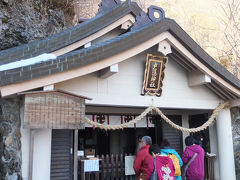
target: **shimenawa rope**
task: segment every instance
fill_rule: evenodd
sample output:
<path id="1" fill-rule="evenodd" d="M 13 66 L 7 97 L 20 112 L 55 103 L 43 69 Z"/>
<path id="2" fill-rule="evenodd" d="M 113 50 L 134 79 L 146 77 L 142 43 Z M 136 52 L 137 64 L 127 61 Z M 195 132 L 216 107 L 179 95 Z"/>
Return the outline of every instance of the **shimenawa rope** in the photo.
<path id="1" fill-rule="evenodd" d="M 188 128 L 182 127 L 174 123 L 164 115 L 162 111 L 158 108 L 154 106 L 149 106 L 147 109 L 134 119 L 126 123 L 121 124 L 117 125 L 111 125 L 99 124 L 101 123 L 91 121 L 89 118 L 85 117 L 85 122 L 95 127 L 96 128 L 104 129 L 105 130 L 113 130 L 122 129 L 132 125 L 136 123 L 145 117 L 149 112 L 153 110 L 156 111 L 157 114 L 160 115 L 163 120 L 164 120 L 174 128 L 183 132 L 190 132 L 188 133 L 194 132 L 198 132 L 203 130 L 210 126 L 215 120 L 215 119 L 220 111 L 225 108 L 230 106 L 230 102 L 226 102 L 221 104 L 215 109 L 210 117 L 207 122 L 205 122 L 202 126 L 195 128 Z"/>

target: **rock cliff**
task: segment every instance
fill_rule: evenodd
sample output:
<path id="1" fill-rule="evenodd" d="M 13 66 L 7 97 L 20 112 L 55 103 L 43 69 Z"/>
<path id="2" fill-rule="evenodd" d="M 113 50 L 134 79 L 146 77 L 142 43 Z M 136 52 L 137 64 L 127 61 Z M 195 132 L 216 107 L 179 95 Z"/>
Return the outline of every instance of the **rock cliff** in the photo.
<path id="1" fill-rule="evenodd" d="M 66 28 L 72 26 L 72 21 L 74 13 L 73 2 L 70 0 L 67 1 L 63 0 L 0 0 L 0 50 L 6 49 L 23 44 L 34 40 L 43 38 L 54 34 L 61 31 Z"/>

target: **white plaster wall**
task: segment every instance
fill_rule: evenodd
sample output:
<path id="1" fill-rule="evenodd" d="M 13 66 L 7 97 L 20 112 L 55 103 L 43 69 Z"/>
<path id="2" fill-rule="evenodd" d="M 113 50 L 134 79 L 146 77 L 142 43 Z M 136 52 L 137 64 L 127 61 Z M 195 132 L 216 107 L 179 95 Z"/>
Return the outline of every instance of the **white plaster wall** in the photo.
<path id="1" fill-rule="evenodd" d="M 51 154 L 51 129 L 40 129 L 42 130 L 37 130 L 34 134 L 34 144 L 33 163 L 33 176 L 32 180 L 50 180 L 50 174 Z"/>
<path id="2" fill-rule="evenodd" d="M 163 92 L 161 97 L 149 96 L 140 96 L 141 92 L 145 68 L 145 65 L 147 53 L 145 52 L 119 63 L 119 72 L 105 79 L 99 78 L 97 72 L 60 83 L 55 85 L 56 89 L 61 89 L 93 98 L 93 101 L 87 101 L 88 104 L 122 106 L 149 106 L 152 102 L 152 98 L 154 101 L 154 105 L 161 107 L 169 108 L 202 109 L 213 109 L 219 104 L 219 98 L 204 86 L 192 87 L 188 87 L 188 81 L 187 72 L 180 66 L 177 63 L 170 59 L 166 66 L 165 77 L 163 84 Z"/>
<path id="3" fill-rule="evenodd" d="M 51 130 L 49 129 L 43 129 L 39 130 L 34 130 L 33 134 L 34 138 L 33 162 L 33 166 L 32 173 L 33 177 L 32 180 L 50 180 L 50 174 L 51 154 Z M 23 180 L 29 180 L 29 162 L 30 142 L 30 130 L 21 128 L 21 134 L 22 134 L 21 138 L 22 148 L 21 146 L 22 152 L 22 176 Z"/>

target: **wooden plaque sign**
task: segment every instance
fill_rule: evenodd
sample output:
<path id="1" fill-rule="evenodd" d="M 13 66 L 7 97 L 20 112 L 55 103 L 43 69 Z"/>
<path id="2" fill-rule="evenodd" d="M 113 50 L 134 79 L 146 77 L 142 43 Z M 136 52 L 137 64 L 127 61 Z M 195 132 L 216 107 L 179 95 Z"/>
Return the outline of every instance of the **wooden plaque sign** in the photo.
<path id="1" fill-rule="evenodd" d="M 146 95 L 145 94 L 154 96 L 152 95 L 160 96 L 162 92 L 162 87 L 163 83 L 165 66 L 168 61 L 168 58 L 166 57 L 155 56 L 151 54 L 148 54 L 146 63 L 144 79 L 142 91 L 142 95 Z"/>
<path id="2" fill-rule="evenodd" d="M 84 98 L 61 91 L 51 91 L 47 92 L 36 92 L 25 94 L 24 111 L 24 115 L 23 128 L 41 128 L 62 129 L 85 129 L 84 125 L 85 107 L 85 98 Z"/>

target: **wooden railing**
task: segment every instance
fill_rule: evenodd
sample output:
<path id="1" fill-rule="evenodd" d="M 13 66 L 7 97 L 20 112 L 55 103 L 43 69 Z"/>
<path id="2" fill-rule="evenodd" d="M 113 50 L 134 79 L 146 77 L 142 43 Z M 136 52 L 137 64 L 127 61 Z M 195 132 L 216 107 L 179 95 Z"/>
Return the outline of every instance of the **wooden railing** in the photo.
<path id="1" fill-rule="evenodd" d="M 91 179 L 98 180 L 135 180 L 138 178 L 134 175 L 125 176 L 125 162 L 124 157 L 126 157 L 122 154 L 118 155 L 118 154 L 115 155 L 110 155 L 112 156 L 107 155 L 105 156 L 103 155 L 99 157 L 100 156 L 96 156 L 100 159 L 99 166 L 99 172 L 90 172 L 84 173 L 84 168 L 83 170 L 84 165 L 84 161 L 80 161 L 79 168 L 80 172 L 79 173 L 79 180 L 93 180 Z"/>
<path id="2" fill-rule="evenodd" d="M 214 161 L 216 157 L 217 156 L 213 156 L 207 155 L 205 157 L 205 179 L 209 180 L 213 180 L 215 179 L 214 170 Z"/>
<path id="3" fill-rule="evenodd" d="M 79 166 L 79 180 L 137 180 L 137 177 L 134 175 L 126 176 L 125 173 L 125 159 L 123 154 L 118 155 L 118 154 L 114 155 L 110 155 L 112 156 L 107 155 L 97 156 L 100 160 L 99 165 L 99 171 L 97 172 L 90 172 L 84 173 L 84 168 L 83 170 L 84 165 L 84 161 L 80 161 Z M 208 180 L 214 180 L 214 161 L 215 157 L 213 156 L 206 156 L 205 159 L 205 178 Z"/>

